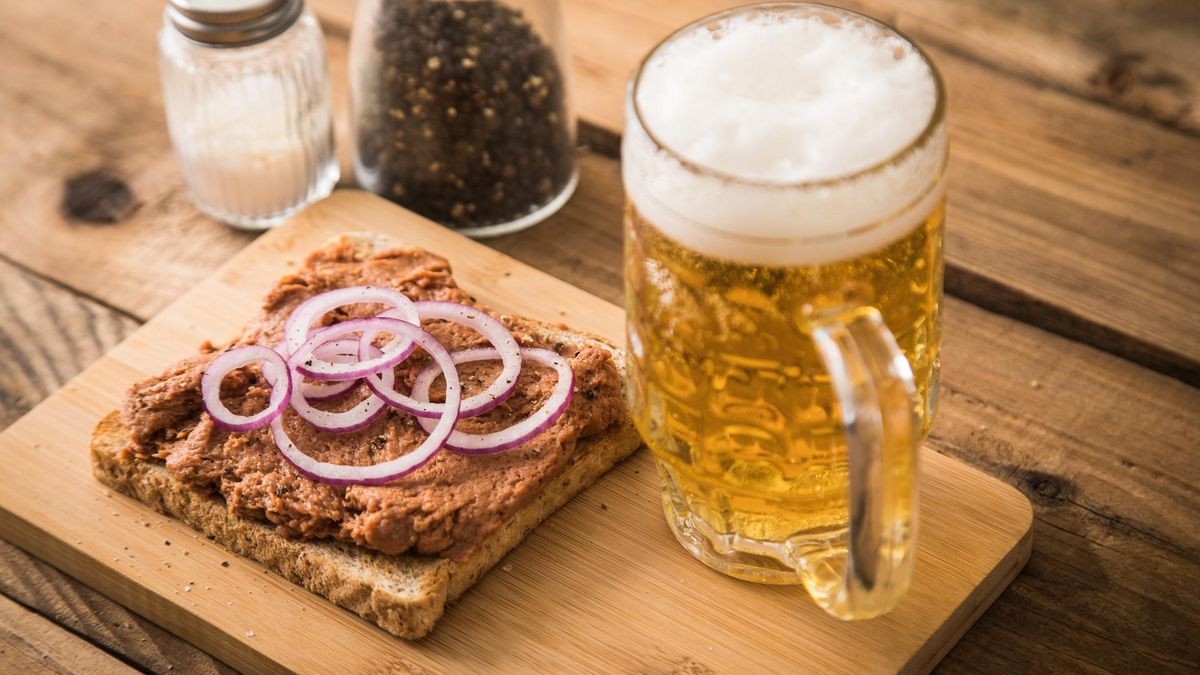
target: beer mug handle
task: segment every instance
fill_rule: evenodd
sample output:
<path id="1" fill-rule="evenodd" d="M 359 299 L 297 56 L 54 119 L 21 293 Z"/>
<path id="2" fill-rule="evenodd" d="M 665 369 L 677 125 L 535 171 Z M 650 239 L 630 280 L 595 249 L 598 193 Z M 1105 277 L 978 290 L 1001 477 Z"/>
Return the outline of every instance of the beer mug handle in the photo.
<path id="1" fill-rule="evenodd" d="M 840 404 L 847 441 L 849 476 L 849 521 L 848 548 L 843 571 L 828 569 L 825 574 L 810 575 L 810 593 L 831 612 L 844 618 L 868 618 L 889 611 L 908 588 L 915 556 L 916 514 L 916 457 L 921 436 L 917 399 L 911 367 L 876 308 L 862 307 L 815 320 L 812 334 Z"/>

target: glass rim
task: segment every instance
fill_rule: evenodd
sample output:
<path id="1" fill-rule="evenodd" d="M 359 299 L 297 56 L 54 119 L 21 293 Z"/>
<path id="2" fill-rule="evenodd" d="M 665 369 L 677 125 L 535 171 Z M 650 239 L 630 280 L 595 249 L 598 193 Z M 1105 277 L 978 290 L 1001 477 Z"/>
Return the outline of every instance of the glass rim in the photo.
<path id="1" fill-rule="evenodd" d="M 659 41 L 639 62 L 632 76 L 628 96 L 635 121 L 656 149 L 664 152 L 690 172 L 748 186 L 771 188 L 813 189 L 836 186 L 876 173 L 901 162 L 925 145 L 937 132 L 944 122 L 946 103 L 945 86 L 940 72 L 927 52 L 915 41 L 906 34 L 888 23 L 853 10 L 824 3 L 810 2 L 776 1 L 737 6 L 701 17 L 673 31 Z M 935 93 L 934 108 L 921 132 L 899 149 L 869 166 L 846 173 L 825 178 L 794 181 L 754 178 L 729 172 L 691 160 L 663 141 L 648 125 L 638 103 L 638 91 L 647 65 L 653 57 L 674 40 L 699 27 L 736 15 L 750 12 L 808 8 L 832 14 L 838 14 L 866 21 L 903 40 L 912 47 L 929 69 L 934 81 Z"/>

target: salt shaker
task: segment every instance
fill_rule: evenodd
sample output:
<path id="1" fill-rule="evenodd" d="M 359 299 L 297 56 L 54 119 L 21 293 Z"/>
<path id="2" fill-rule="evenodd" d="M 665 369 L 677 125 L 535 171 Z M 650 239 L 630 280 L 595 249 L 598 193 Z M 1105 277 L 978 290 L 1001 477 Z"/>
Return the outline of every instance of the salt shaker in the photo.
<path id="1" fill-rule="evenodd" d="M 308 204 L 327 196 L 340 176 L 334 145 L 331 95 L 323 35 L 317 22 L 301 0 L 169 0 L 159 38 L 159 61 L 169 132 L 191 197 L 200 210 L 235 227 L 258 230 L 274 226 Z"/>

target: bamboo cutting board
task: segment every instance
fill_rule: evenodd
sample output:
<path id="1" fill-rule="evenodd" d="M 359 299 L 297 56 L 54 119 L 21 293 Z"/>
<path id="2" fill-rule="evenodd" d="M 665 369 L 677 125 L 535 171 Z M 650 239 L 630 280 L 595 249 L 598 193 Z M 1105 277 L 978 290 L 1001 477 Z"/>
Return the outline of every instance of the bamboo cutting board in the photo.
<path id="1" fill-rule="evenodd" d="M 929 449 L 923 450 L 920 544 L 913 588 L 897 609 L 881 619 L 844 624 L 815 608 L 801 588 L 762 586 L 725 578 L 694 560 L 674 541 L 662 515 L 656 473 L 644 449 L 575 499 L 536 530 L 447 612 L 432 634 L 421 642 L 405 642 L 196 535 L 192 530 L 96 483 L 90 473 L 87 448 L 92 425 L 117 405 L 124 387 L 192 352 L 203 339 L 226 340 L 256 309 L 265 290 L 325 240 L 341 232 L 371 230 L 449 257 L 459 283 L 496 310 L 564 323 L 623 342 L 622 309 L 368 194 L 344 191 L 311 208 L 290 224 L 261 237 L 0 436 L 0 535 L 237 668 L 251 672 L 332 671 L 347 673 L 434 671 L 842 672 L 922 671 L 935 664 L 1017 573 L 1029 556 L 1032 510 L 1017 490 Z"/>

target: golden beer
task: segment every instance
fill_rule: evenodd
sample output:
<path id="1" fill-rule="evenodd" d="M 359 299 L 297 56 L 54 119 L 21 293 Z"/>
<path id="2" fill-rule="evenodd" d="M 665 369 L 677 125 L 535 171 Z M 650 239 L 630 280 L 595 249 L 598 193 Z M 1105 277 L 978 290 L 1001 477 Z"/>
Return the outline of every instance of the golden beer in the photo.
<path id="1" fill-rule="evenodd" d="M 842 534 L 847 524 L 847 454 L 840 409 L 803 317 L 827 308 L 871 304 L 879 309 L 912 367 L 919 400 L 922 434 L 927 434 L 932 417 L 939 363 L 943 209 L 940 203 L 917 228 L 897 242 L 861 257 L 820 266 L 762 267 L 718 259 L 686 248 L 662 234 L 630 204 L 626 210 L 626 272 L 630 343 L 629 394 L 636 424 L 686 506 L 716 529 L 757 540 L 784 541 L 796 533 Z M 779 575 L 764 573 L 763 581 L 792 576 L 787 569 Z"/>
<path id="2" fill-rule="evenodd" d="M 843 618 L 871 617 L 889 609 L 908 586 L 915 532 L 916 453 L 933 420 L 939 368 L 944 206 L 940 180 L 946 152 L 940 84 L 929 66 L 931 101 L 918 132 L 881 160 L 828 180 L 774 180 L 764 171 L 752 176 L 678 153 L 648 126 L 637 90 L 652 84 L 635 75 L 627 110 L 625 244 L 629 400 L 636 424 L 659 464 L 668 519 L 682 545 L 707 564 L 736 577 L 772 583 L 804 583 L 823 608 Z M 773 6 L 767 10 L 744 8 L 703 20 L 669 38 L 656 52 L 692 38 L 696 60 L 705 59 L 706 32 L 717 32 L 713 42 L 737 37 L 738 21 L 783 25 L 817 16 L 825 27 L 864 18 L 818 5 Z M 860 393 L 876 407 L 848 408 Z M 664 69 L 653 52 L 642 67 Z M 860 543 L 858 561 L 850 554 L 855 536 Z M 771 40 L 755 35 L 753 49 Z M 861 532 L 851 532 L 852 513 Z M 772 87 L 769 104 L 780 98 Z M 864 330 L 879 339 L 862 340 Z"/>

